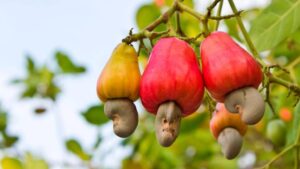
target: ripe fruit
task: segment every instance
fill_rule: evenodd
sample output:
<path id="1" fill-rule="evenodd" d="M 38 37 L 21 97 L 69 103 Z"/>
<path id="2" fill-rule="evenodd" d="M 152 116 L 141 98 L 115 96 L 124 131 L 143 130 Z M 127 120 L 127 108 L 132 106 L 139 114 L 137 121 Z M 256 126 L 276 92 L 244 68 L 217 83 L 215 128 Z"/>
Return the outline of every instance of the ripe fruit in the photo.
<path id="1" fill-rule="evenodd" d="M 114 130 L 115 134 L 121 137 L 127 137 L 133 133 L 137 125 L 138 121 L 138 116 L 136 108 L 133 102 L 138 99 L 139 94 L 140 78 L 140 73 L 138 63 L 137 53 L 133 47 L 125 43 L 120 43 L 114 50 L 111 56 L 98 79 L 97 86 L 97 93 L 99 98 L 104 102 L 105 102 L 104 107 L 105 114 L 113 121 Z"/>
<path id="2" fill-rule="evenodd" d="M 279 112 L 279 115 L 282 120 L 286 122 L 290 122 L 291 121 L 293 116 L 291 110 L 288 108 L 281 108 Z"/>
<path id="3" fill-rule="evenodd" d="M 203 82 L 197 59 L 193 49 L 185 42 L 176 38 L 162 38 L 157 43 L 152 50 L 148 64 L 142 76 L 140 92 L 142 103 L 147 110 L 148 111 L 156 115 L 155 125 L 157 138 L 160 144 L 164 146 L 170 146 L 175 140 L 179 131 L 181 116 L 186 116 L 194 112 L 200 106 L 204 91 Z"/>
<path id="4" fill-rule="evenodd" d="M 268 123 L 266 132 L 267 138 L 269 138 L 272 142 L 274 145 L 278 146 L 282 146 L 286 143 L 285 142 L 286 126 L 282 120 L 279 119 L 273 120 Z"/>
<path id="5" fill-rule="evenodd" d="M 223 32 L 214 32 L 209 35 L 202 43 L 200 48 L 202 65 L 203 74 L 206 87 L 211 95 L 216 101 L 225 103 L 226 109 L 233 113 L 240 113 L 244 122 L 248 124 L 256 124 L 263 116 L 265 108 L 264 100 L 260 94 L 256 89 L 262 81 L 263 75 L 259 65 L 257 63 L 247 52 L 236 43 L 233 40 L 229 35 Z"/>
<path id="6" fill-rule="evenodd" d="M 238 155 L 241 149 L 243 140 L 242 141 L 242 136 L 246 134 L 247 129 L 247 125 L 241 120 L 241 115 L 239 114 L 234 114 L 227 111 L 223 103 L 217 103 L 215 112 L 213 112 L 213 116 L 210 122 L 210 129 L 215 138 L 217 139 L 219 144 L 221 145 L 223 154 L 224 154 L 227 159 L 232 159 Z"/>

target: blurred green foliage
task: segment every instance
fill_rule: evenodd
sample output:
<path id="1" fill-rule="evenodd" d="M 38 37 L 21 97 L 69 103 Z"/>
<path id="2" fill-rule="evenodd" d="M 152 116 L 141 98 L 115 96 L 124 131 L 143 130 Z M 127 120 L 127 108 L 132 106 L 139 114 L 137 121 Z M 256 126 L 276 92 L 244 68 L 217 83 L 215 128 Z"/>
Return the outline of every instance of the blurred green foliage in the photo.
<path id="1" fill-rule="evenodd" d="M 276 85 L 271 85 L 270 100 L 273 106 L 274 112 L 268 104 L 263 120 L 255 126 L 250 126 L 244 140 L 244 145 L 239 157 L 233 160 L 226 160 L 223 156 L 219 145 L 212 135 L 209 129 L 209 122 L 211 115 L 205 103 L 198 111 L 182 120 L 179 136 L 174 144 L 168 148 L 161 147 L 156 140 L 154 129 L 154 115 L 143 111 L 139 113 L 139 124 L 134 134 L 121 142 L 118 146 L 131 148 L 131 153 L 122 161 L 121 168 L 126 169 L 167 169 L 171 168 L 184 169 L 203 168 L 207 169 L 226 168 L 251 168 L 263 165 L 282 150 L 296 142 L 300 124 L 300 104 L 298 98 L 286 88 Z M 271 70 L 273 74 L 288 81 L 300 85 L 300 22 L 299 18 L 300 0 L 274 0 L 264 9 L 249 9 L 242 13 L 243 22 L 249 23 L 251 37 L 259 51 L 268 50 L 263 59 L 266 63 L 279 65 L 285 69 L 275 68 Z M 12 81 L 23 86 L 21 98 L 30 98 L 49 99 L 55 102 L 58 96 L 63 92 L 57 82 L 60 77 L 82 74 L 86 71 L 85 67 L 74 63 L 66 53 L 59 51 L 54 54 L 55 68 L 45 65 L 38 65 L 31 56 L 27 56 L 26 65 L 26 76 Z M 155 1 L 142 4 L 137 10 L 135 19 L 138 30 L 142 30 L 161 15 L 166 9 L 172 5 L 173 0 L 161 0 L 159 4 Z M 45 161 L 30 154 L 26 153 L 16 157 L 6 156 L 2 158 L 1 163 L 3 169 L 45 169 L 50 168 Z M 286 128 L 286 132 L 282 132 L 279 137 L 285 141 L 279 143 L 267 137 L 268 125 L 271 121 L 279 121 L 278 112 L 283 106 L 292 110 L 293 118 L 291 122 L 281 122 Z M 104 104 L 98 104 L 89 107 L 81 113 L 82 119 L 100 131 L 104 125 L 108 124 L 109 120 L 104 114 Z M 86 164 L 86 168 L 90 167 L 94 157 L 93 151 L 84 150 L 79 139 L 68 139 L 64 144 L 68 151 Z M 180 25 L 185 35 L 192 38 L 204 30 L 198 20 L 186 13 L 180 13 Z M 18 137 L 9 135 L 6 130 L 8 123 L 8 114 L 0 108 L 0 131 L 2 136 L 0 140 L 1 148 L 9 148 L 17 142 Z M 236 19 L 221 20 L 221 24 L 234 39 L 243 44 L 245 43 Z M 291 150 L 275 162 L 271 168 L 292 168 L 294 161 L 294 154 Z M 139 59 L 142 67 L 145 66 L 154 41 L 144 40 L 145 47 L 141 51 Z M 161 31 L 176 27 L 174 14 L 169 23 L 158 26 L 154 31 Z M 103 143 L 101 134 L 99 134 L 93 145 L 89 146 L 94 150 L 98 149 Z M 194 0 L 184 0 L 186 5 L 192 8 L 196 6 Z M 249 153 L 255 157 L 251 163 L 242 162 L 249 159 Z M 212 21 L 208 24 L 210 29 L 214 28 L 216 21 Z M 37 107 L 36 112 L 44 112 L 43 107 Z M 193 46 L 195 50 L 199 56 L 199 46 Z"/>

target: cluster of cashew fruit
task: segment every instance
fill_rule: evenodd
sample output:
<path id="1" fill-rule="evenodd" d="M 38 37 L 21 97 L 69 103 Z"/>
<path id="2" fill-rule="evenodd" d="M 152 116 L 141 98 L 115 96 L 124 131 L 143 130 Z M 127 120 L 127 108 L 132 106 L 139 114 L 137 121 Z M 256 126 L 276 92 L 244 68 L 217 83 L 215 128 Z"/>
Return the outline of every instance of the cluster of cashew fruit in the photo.
<path id="1" fill-rule="evenodd" d="M 263 74 L 260 67 L 253 57 L 237 44 L 233 40 L 229 35 L 223 32 L 214 32 L 207 37 L 202 43 L 200 48 L 203 74 L 206 89 L 208 90 L 210 94 L 217 102 L 224 103 L 224 106 L 218 104 L 216 110 L 210 123 L 211 129 L 220 144 L 221 144 L 223 153 L 227 159 L 231 159 L 238 155 L 240 151 L 242 143 L 242 139 L 241 137 L 246 131 L 246 125 L 252 125 L 258 123 L 263 117 L 265 109 L 265 104 L 263 98 L 257 89 L 263 78 Z M 236 113 L 240 116 L 232 117 L 231 113 Z"/>
<path id="2" fill-rule="evenodd" d="M 101 74 L 98 80 L 97 87 L 97 92 L 99 97 L 104 103 L 104 110 L 106 115 L 113 120 L 114 131 L 117 136 L 126 137 L 133 133 L 138 123 L 138 114 L 135 106 L 133 102 L 140 96 L 143 105 L 148 112 L 156 115 L 155 126 L 156 136 L 158 141 L 161 145 L 166 147 L 171 145 L 175 140 L 179 133 L 181 118 L 189 115 L 195 112 L 201 104 L 205 86 L 213 99 L 225 105 L 217 109 L 211 123 L 212 131 L 220 144 L 223 146 L 223 151 L 226 157 L 230 159 L 237 155 L 241 147 L 242 141 L 241 136 L 246 133 L 247 124 L 256 124 L 263 116 L 265 107 L 263 98 L 257 90 L 257 88 L 261 82 L 263 77 L 260 67 L 250 54 L 249 54 L 230 38 L 230 36 L 223 32 L 213 32 L 202 43 L 200 49 L 202 68 L 202 73 L 195 53 L 188 43 L 175 37 L 162 38 L 158 40 L 151 52 L 147 65 L 141 77 L 138 65 L 137 54 L 132 46 L 122 43 L 117 46 Z"/>

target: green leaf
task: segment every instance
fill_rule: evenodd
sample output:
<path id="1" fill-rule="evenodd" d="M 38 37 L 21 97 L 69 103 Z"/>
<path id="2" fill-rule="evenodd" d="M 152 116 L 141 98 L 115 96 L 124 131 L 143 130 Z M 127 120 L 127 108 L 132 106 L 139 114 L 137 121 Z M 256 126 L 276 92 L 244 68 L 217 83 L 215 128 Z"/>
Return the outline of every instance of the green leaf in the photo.
<path id="1" fill-rule="evenodd" d="M 104 111 L 104 105 L 97 105 L 95 106 L 91 106 L 89 109 L 82 113 L 83 116 L 87 121 L 88 122 L 95 125 L 99 125 L 98 126 L 103 124 L 109 121 L 109 119 L 105 116 Z"/>
<path id="2" fill-rule="evenodd" d="M 273 0 L 271 4 L 264 10 L 262 12 L 254 21 L 250 31 L 250 35 L 256 47 L 260 51 L 262 51 L 270 49 L 274 47 L 288 36 L 294 32 L 299 28 L 300 24 L 300 18 L 299 20 L 300 12 L 300 0 Z"/>
<path id="3" fill-rule="evenodd" d="M 139 29 L 141 30 L 145 28 L 148 25 L 158 18 L 161 14 L 160 10 L 157 6 L 152 3 L 151 4 L 147 4 L 140 7 L 137 12 L 136 15 L 136 23 Z M 165 29 L 165 25 L 160 25 L 154 30 L 159 31 L 161 31 Z"/>
<path id="4" fill-rule="evenodd" d="M 72 152 L 73 154 L 78 156 L 80 159 L 84 160 L 88 160 L 92 157 L 83 151 L 85 150 L 82 149 L 82 147 L 78 141 L 74 139 L 70 139 L 68 140 L 67 140 L 65 144 L 68 151 Z"/>
<path id="5" fill-rule="evenodd" d="M 5 131 L 7 126 L 7 113 L 2 110 L 1 109 L 0 107 L 0 131 Z"/>
<path id="6" fill-rule="evenodd" d="M 180 16 L 181 27 L 183 31 L 187 36 L 194 37 L 199 34 L 200 30 L 200 25 L 199 21 L 192 16 L 186 13 L 182 13 Z"/>
<path id="7" fill-rule="evenodd" d="M 237 40 L 241 42 L 241 40 L 240 36 L 238 32 L 239 32 L 238 28 L 238 24 L 237 23 L 236 18 L 231 18 L 233 19 L 226 19 L 225 21 L 225 25 L 226 25 L 228 30 L 228 34 L 235 38 Z"/>
<path id="8" fill-rule="evenodd" d="M 30 74 L 31 73 L 35 71 L 35 64 L 33 60 L 30 56 L 27 56 L 27 70 Z"/>
<path id="9" fill-rule="evenodd" d="M 12 147 L 19 139 L 19 137 L 15 136 L 6 135 L 8 134 L 6 133 L 3 134 L 4 140 L 4 146 L 7 147 Z"/>
<path id="10" fill-rule="evenodd" d="M 57 63 L 59 66 L 62 72 L 62 73 L 71 74 L 77 74 L 82 73 L 86 71 L 85 67 L 81 66 L 75 65 L 69 57 L 65 54 L 61 52 L 57 52 L 55 55 L 55 56 Z"/>
<path id="11" fill-rule="evenodd" d="M 184 0 L 183 3 L 184 4 L 191 8 L 194 8 L 194 4 L 193 0 Z M 174 0 L 165 0 L 166 5 L 171 6 L 174 2 Z"/>
<path id="12" fill-rule="evenodd" d="M 1 168 L 4 169 L 24 169 L 22 164 L 20 160 L 17 159 L 12 157 L 5 157 L 1 159 Z"/>
<path id="13" fill-rule="evenodd" d="M 36 88 L 32 86 L 27 86 L 26 88 L 22 93 L 21 98 L 25 98 L 32 97 L 37 93 L 37 88 Z"/>
<path id="14" fill-rule="evenodd" d="M 49 167 L 47 163 L 47 162 L 42 159 L 37 158 L 32 155 L 33 154 L 28 153 L 25 155 L 24 164 L 24 169 L 48 169 Z"/>
<path id="15" fill-rule="evenodd" d="M 291 129 L 289 131 L 288 129 L 287 144 L 288 145 L 295 143 L 297 136 L 298 131 L 299 133 L 300 127 L 300 102 L 298 102 L 298 103 L 294 109 L 293 114 L 294 118 L 293 116 L 293 125 Z"/>
<path id="16" fill-rule="evenodd" d="M 190 115 L 193 117 L 187 117 L 186 119 L 182 120 L 182 123 L 180 129 L 180 133 L 185 134 L 187 134 L 195 130 L 199 129 L 199 126 L 204 122 L 207 117 L 207 114 L 209 113 L 195 113 L 195 115 Z"/>

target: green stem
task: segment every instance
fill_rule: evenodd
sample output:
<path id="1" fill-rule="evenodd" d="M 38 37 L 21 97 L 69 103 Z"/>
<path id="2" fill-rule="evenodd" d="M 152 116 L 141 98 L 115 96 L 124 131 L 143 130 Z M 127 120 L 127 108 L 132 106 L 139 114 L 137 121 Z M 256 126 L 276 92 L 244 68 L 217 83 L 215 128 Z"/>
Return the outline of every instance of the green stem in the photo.
<path id="1" fill-rule="evenodd" d="M 188 13 L 196 18 L 201 21 L 205 20 L 204 19 L 204 16 L 201 14 L 197 12 L 193 9 L 187 6 L 180 2 L 178 2 L 178 9 L 181 11 L 187 12 Z"/>
<path id="2" fill-rule="evenodd" d="M 268 76 L 269 80 L 271 83 L 275 83 L 283 86 L 294 92 L 297 96 L 300 96 L 300 87 L 295 84 L 288 82 L 282 79 L 276 77 L 271 74 L 266 75 Z"/>
<path id="3" fill-rule="evenodd" d="M 223 0 L 221 0 L 218 7 L 217 16 L 221 16 L 222 9 L 223 5 Z M 216 24 L 215 31 L 217 31 L 219 26 L 220 20 L 217 20 Z"/>
<path id="4" fill-rule="evenodd" d="M 204 36 L 207 36 L 209 33 L 207 22 L 207 16 L 204 16 L 197 12 L 193 9 L 187 6 L 180 2 L 178 2 L 178 9 L 181 11 L 187 12 L 188 13 L 196 18 L 200 21 L 201 21 L 204 27 L 204 32 L 203 30 Z"/>
<path id="5" fill-rule="evenodd" d="M 296 147 L 295 154 L 295 166 L 294 164 L 295 169 L 299 169 L 299 147 Z M 300 140 L 300 126 L 298 126 L 297 137 L 295 141 L 295 144 L 299 144 Z"/>
<path id="6" fill-rule="evenodd" d="M 176 0 L 175 0 L 173 5 L 163 14 L 152 23 L 145 28 L 145 30 L 151 31 L 155 29 L 156 27 L 162 23 L 167 23 L 167 22 L 169 19 L 174 13 L 177 9 L 178 3 L 180 3 Z"/>
<path id="7" fill-rule="evenodd" d="M 259 64 L 263 67 L 265 67 L 265 63 L 263 62 L 259 56 L 259 55 L 253 43 L 250 38 L 249 34 L 248 34 L 244 25 L 240 16 L 238 15 L 237 14 L 236 18 L 239 26 L 245 39 L 247 44 L 251 51 L 253 55 L 256 59 Z M 229 0 L 229 3 L 233 12 L 235 13 L 239 12 L 238 11 L 236 7 L 233 0 Z"/>
<path id="8" fill-rule="evenodd" d="M 296 147 L 299 147 L 300 145 L 300 144 L 293 144 L 289 146 L 282 151 L 270 160 L 268 163 L 261 167 L 259 167 L 260 169 L 269 168 L 272 163 L 273 163 L 278 159 L 284 155 L 288 152 Z"/>
<path id="9" fill-rule="evenodd" d="M 210 16 L 209 19 L 215 20 L 219 21 L 225 19 L 230 19 L 230 18 L 239 16 L 243 11 L 239 11 L 235 14 L 233 14 L 221 16 Z"/>
<path id="10" fill-rule="evenodd" d="M 128 44 L 130 44 L 132 42 L 141 40 L 145 38 L 149 38 L 151 40 L 155 38 L 163 35 L 168 33 L 170 31 L 168 30 L 160 32 L 150 32 L 147 30 L 143 30 L 145 31 L 142 31 L 136 34 L 132 34 L 123 39 L 122 42 L 124 42 Z"/>
<path id="11" fill-rule="evenodd" d="M 181 36 L 185 36 L 185 35 L 181 28 L 180 19 L 180 15 L 179 11 L 177 11 L 175 17 L 176 15 L 176 33 Z"/>

